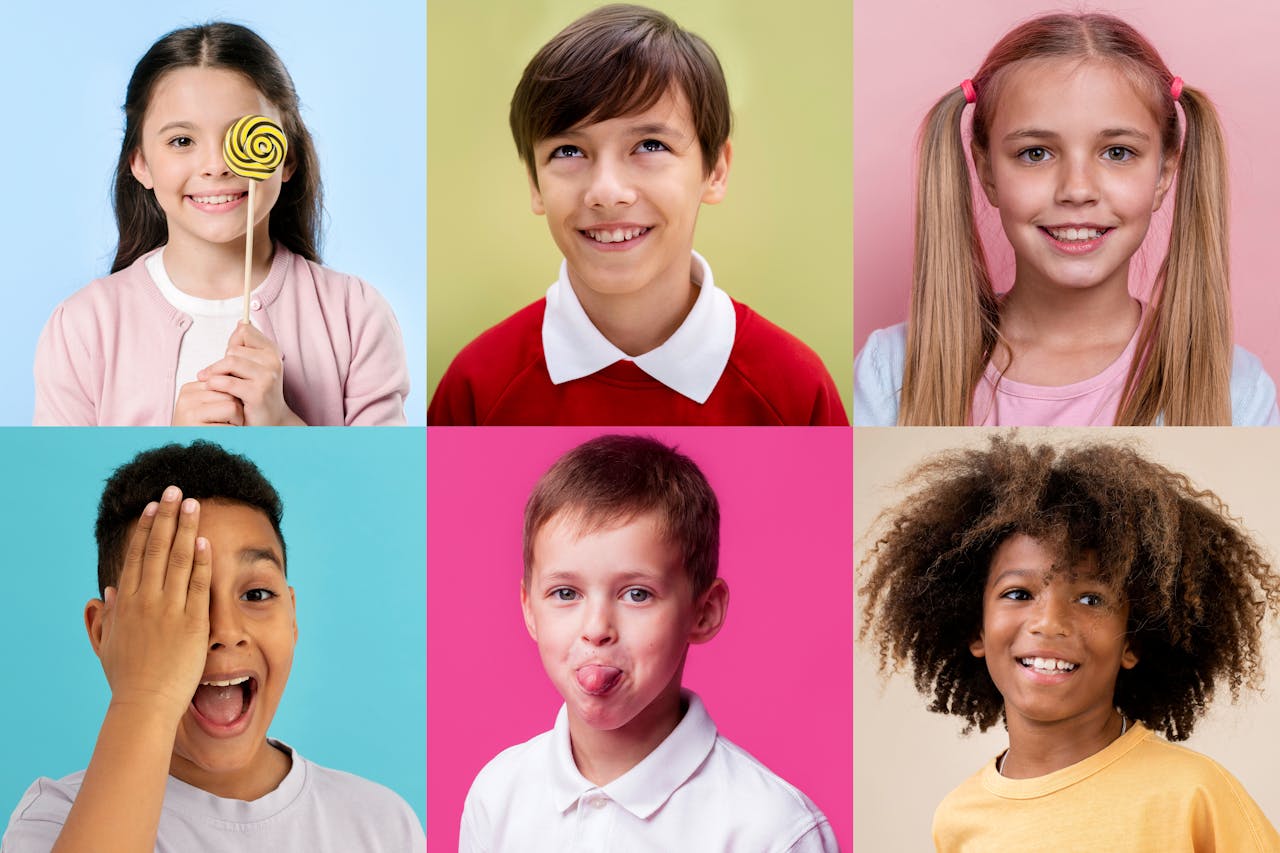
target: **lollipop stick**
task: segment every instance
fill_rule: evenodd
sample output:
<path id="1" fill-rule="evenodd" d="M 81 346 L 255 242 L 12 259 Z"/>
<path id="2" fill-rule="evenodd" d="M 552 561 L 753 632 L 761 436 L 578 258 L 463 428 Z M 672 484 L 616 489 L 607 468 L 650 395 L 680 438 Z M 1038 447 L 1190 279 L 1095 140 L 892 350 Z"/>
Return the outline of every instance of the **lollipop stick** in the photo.
<path id="1" fill-rule="evenodd" d="M 250 295 L 251 291 L 252 253 L 254 224 L 254 209 L 256 180 L 250 178 L 247 203 L 247 224 L 244 285 L 243 308 L 243 323 L 250 324 Z"/>

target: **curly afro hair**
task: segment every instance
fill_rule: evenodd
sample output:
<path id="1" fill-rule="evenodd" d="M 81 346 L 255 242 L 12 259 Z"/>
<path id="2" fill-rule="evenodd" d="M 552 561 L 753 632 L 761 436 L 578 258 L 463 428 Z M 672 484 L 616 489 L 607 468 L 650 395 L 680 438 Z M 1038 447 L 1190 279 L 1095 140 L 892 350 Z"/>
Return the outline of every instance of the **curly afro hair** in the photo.
<path id="1" fill-rule="evenodd" d="M 271 523 L 285 556 L 285 546 L 281 528 L 283 506 L 280 496 L 254 463 L 244 456 L 231 453 L 211 441 L 196 440 L 189 446 L 171 444 L 141 452 L 132 460 L 116 469 L 106 483 L 100 500 L 95 530 L 98 547 L 98 580 L 100 597 L 107 586 L 115 586 L 123 567 L 124 551 L 130 524 L 138 519 L 147 503 L 157 500 L 169 485 L 177 485 L 186 497 L 202 500 L 213 499 L 242 504 L 262 511 Z"/>
<path id="2" fill-rule="evenodd" d="M 971 655 L 968 644 L 979 634 L 988 569 L 995 549 L 1012 533 L 1028 534 L 1059 555 L 1054 571 L 1079 566 L 1087 551 L 1096 554 L 1100 580 L 1123 590 L 1130 604 L 1128 634 L 1140 664 L 1118 674 L 1115 701 L 1123 713 L 1176 741 L 1186 739 L 1220 684 L 1236 697 L 1242 684 L 1257 688 L 1261 675 L 1261 624 L 1268 611 L 1280 610 L 1280 580 L 1258 547 L 1214 493 L 1197 490 L 1185 476 L 1145 459 L 1131 448 L 1107 443 L 1058 448 L 995 437 L 986 450 L 953 450 L 921 465 L 904 482 L 916 486 L 908 498 L 883 513 L 875 526 L 876 542 L 859 570 L 872 566 L 862 589 L 866 597 L 859 640 L 871 634 L 878 649 L 880 670 L 910 668 L 916 688 L 930 700 L 929 710 L 966 719 L 965 733 L 987 729 L 1003 718 L 1003 701 L 982 660 Z"/>

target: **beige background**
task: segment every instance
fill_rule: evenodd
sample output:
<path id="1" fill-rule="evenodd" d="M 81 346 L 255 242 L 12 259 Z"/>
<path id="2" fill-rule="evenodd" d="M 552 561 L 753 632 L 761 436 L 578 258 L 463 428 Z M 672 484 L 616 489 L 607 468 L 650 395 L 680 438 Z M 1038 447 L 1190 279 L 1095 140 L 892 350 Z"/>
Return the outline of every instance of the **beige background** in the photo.
<path id="1" fill-rule="evenodd" d="M 717 53 L 726 74 L 734 120 L 732 166 L 726 199 L 700 211 L 694 247 L 710 261 L 717 286 L 804 341 L 822 357 L 849 411 L 852 386 L 852 7 L 848 0 L 812 0 L 791 11 L 768 0 L 648 0 L 684 27 L 703 36 Z M 531 214 L 528 182 L 507 124 L 511 96 L 525 65 L 548 38 L 603 0 L 496 0 L 486 3 L 434 2 L 428 3 L 428 395 L 433 394 L 448 363 L 473 337 L 542 296 L 556 278 L 561 258 L 542 217 Z"/>
<path id="2" fill-rule="evenodd" d="M 860 853 L 933 850 L 930 829 L 934 809 L 942 797 L 1008 745 L 1002 726 L 963 739 L 959 718 L 930 713 L 906 674 L 880 678 L 870 643 L 854 645 L 855 849 Z M 1146 456 L 1187 474 L 1197 486 L 1215 491 L 1273 559 L 1280 551 L 1280 514 L 1275 485 L 1280 476 L 1280 429 L 1190 428 L 1075 429 L 1019 429 L 1022 440 L 1060 444 L 1090 440 L 1129 441 Z M 1231 704 L 1228 693 L 1220 693 L 1185 745 L 1213 757 L 1239 779 L 1274 824 L 1280 824 L 1280 709 L 1280 638 L 1274 620 L 1266 629 L 1267 690 L 1263 693 L 1242 692 L 1240 702 Z M 995 429 L 899 428 L 854 430 L 855 562 L 860 563 L 872 543 L 866 533 L 880 511 L 906 494 L 897 484 L 913 465 L 938 450 L 983 445 Z"/>

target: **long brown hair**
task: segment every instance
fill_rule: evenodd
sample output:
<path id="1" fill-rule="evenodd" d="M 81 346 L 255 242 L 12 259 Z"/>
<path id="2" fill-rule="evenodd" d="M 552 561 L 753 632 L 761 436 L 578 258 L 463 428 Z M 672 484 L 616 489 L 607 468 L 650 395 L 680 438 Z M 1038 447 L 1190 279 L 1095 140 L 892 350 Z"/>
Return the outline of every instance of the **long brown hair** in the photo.
<path id="1" fill-rule="evenodd" d="M 1009 71 L 1021 61 L 1054 57 L 1101 60 L 1112 63 L 1148 101 L 1159 121 L 1163 155 L 1178 157 L 1177 185 L 1168 251 L 1156 277 L 1151 311 L 1139 334 L 1139 349 L 1129 370 L 1115 424 L 1146 425 L 1161 419 L 1168 425 L 1230 424 L 1231 323 L 1228 292 L 1226 148 L 1215 109 L 1204 93 L 1185 85 L 1180 92 L 1186 131 L 1181 131 L 1171 87 L 1174 77 L 1153 46 L 1127 23 L 1106 14 L 1047 14 L 1016 27 L 995 45 L 972 80 L 977 96 L 972 121 L 972 146 L 985 151 L 994 108 Z M 971 422 L 973 393 L 996 347 L 1001 345 L 998 304 L 972 210 L 969 168 L 961 129 L 966 98 L 959 87 L 945 94 L 930 111 L 921 130 L 912 295 L 899 419 L 901 425 L 966 425 Z"/>
<path id="2" fill-rule="evenodd" d="M 294 169 L 290 180 L 284 183 L 269 219 L 269 236 L 310 261 L 319 262 L 322 189 L 315 147 L 300 114 L 298 96 L 292 80 L 278 55 L 261 37 L 244 26 L 223 22 L 215 22 L 172 31 L 156 42 L 138 62 L 128 84 L 124 108 L 126 125 L 114 181 L 114 205 L 119 237 L 111 272 L 126 268 L 138 258 L 168 241 L 167 221 L 152 192 L 143 187 L 132 175 L 129 159 L 141 144 L 142 125 L 155 84 L 166 72 L 183 67 L 227 68 L 243 74 L 279 110 L 289 145 L 288 158 Z"/>

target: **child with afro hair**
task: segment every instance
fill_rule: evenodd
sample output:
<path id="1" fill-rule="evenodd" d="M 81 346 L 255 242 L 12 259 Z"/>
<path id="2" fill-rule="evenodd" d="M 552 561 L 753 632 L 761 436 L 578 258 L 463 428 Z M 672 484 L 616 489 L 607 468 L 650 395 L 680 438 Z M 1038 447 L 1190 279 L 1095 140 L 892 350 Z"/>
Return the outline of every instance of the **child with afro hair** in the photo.
<path id="1" fill-rule="evenodd" d="M 1236 697 L 1242 684 L 1256 688 L 1261 676 L 1261 622 L 1280 607 L 1280 579 L 1251 538 L 1218 497 L 1125 446 L 1101 443 L 1059 448 L 995 436 L 986 450 L 959 450 L 936 457 L 913 471 L 909 496 L 880 516 L 870 555 L 860 638 L 871 636 L 884 670 L 908 668 L 931 710 L 963 718 L 966 733 L 1005 722 L 1010 747 L 943 799 L 934 817 L 933 836 L 938 851 L 1280 851 L 1280 836 L 1236 779 L 1210 758 L 1169 742 L 1186 740 L 1219 687 Z"/>

